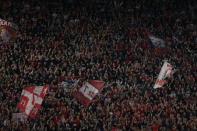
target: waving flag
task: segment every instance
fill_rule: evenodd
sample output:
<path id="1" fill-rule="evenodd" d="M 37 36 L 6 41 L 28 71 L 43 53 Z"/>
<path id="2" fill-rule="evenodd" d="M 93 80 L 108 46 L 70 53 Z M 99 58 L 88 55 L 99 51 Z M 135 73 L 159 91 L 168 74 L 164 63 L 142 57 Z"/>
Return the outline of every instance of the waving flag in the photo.
<path id="1" fill-rule="evenodd" d="M 157 48 L 165 48 L 165 41 L 162 39 L 156 37 L 152 35 L 149 35 L 149 37 L 153 45 Z"/>
<path id="2" fill-rule="evenodd" d="M 0 36 L 3 41 L 7 43 L 12 37 L 17 36 L 15 35 L 17 30 L 18 30 L 18 26 L 15 24 L 11 22 L 5 21 L 7 20 L 0 19 Z"/>
<path id="3" fill-rule="evenodd" d="M 99 92 L 104 85 L 104 82 L 103 81 L 95 80 L 90 80 L 84 84 L 78 91 L 74 93 L 74 97 L 80 101 L 84 106 L 87 106 L 92 100 Z"/>
<path id="4" fill-rule="evenodd" d="M 41 105 L 45 95 L 49 87 L 47 86 L 26 86 L 23 90 L 19 101 L 18 106 L 21 110 L 24 110 L 27 115 L 33 118 L 36 116 L 36 112 L 37 113 L 40 106 Z"/>
<path id="5" fill-rule="evenodd" d="M 167 62 L 165 61 L 162 67 L 156 82 L 153 88 L 155 89 L 158 88 L 162 87 L 165 83 L 167 83 L 167 81 L 165 79 L 165 78 L 170 77 L 173 75 L 174 71 L 172 70 L 173 66 Z"/>
<path id="6" fill-rule="evenodd" d="M 12 28 L 16 30 L 18 30 L 18 26 L 15 24 L 11 22 L 5 21 L 7 20 L 0 19 L 0 26 L 6 26 Z"/>
<path id="7" fill-rule="evenodd" d="M 76 86 L 78 84 L 79 80 L 66 80 L 68 81 L 63 81 L 61 84 L 61 85 L 64 89 L 68 86 L 72 86 L 70 85 Z"/>

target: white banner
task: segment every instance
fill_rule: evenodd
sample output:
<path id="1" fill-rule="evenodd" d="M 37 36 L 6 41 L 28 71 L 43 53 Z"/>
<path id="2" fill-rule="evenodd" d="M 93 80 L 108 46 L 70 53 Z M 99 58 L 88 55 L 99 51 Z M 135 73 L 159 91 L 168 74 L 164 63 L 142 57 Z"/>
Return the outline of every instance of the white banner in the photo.
<path id="1" fill-rule="evenodd" d="M 84 84 L 78 91 L 74 92 L 73 96 L 78 100 L 85 106 L 87 106 L 96 95 L 100 92 L 101 88 L 103 88 L 105 82 L 104 81 L 96 80 L 90 80 Z"/>
<path id="2" fill-rule="evenodd" d="M 7 20 L 0 19 L 0 26 L 7 26 L 12 28 L 16 30 L 18 30 L 18 26 L 15 24 L 11 22 L 5 21 Z"/>
<path id="3" fill-rule="evenodd" d="M 172 67 L 173 68 L 171 64 L 170 64 L 166 61 L 165 61 L 162 67 L 156 82 L 153 88 L 155 89 L 158 88 L 162 87 L 165 83 L 167 83 L 165 79 L 165 78 L 170 77 L 172 76 L 174 72 L 172 71 Z"/>
<path id="4" fill-rule="evenodd" d="M 157 48 L 165 48 L 165 41 L 162 39 L 156 37 L 152 35 L 149 35 L 149 37 L 153 45 Z"/>
<path id="5" fill-rule="evenodd" d="M 35 117 L 38 110 L 40 106 L 41 105 L 45 95 L 48 89 L 48 86 L 28 86 L 24 88 L 21 95 L 20 100 L 18 104 L 18 106 L 21 110 L 25 110 L 25 113 L 29 116 L 33 118 Z"/>
<path id="6" fill-rule="evenodd" d="M 90 100 L 92 100 L 94 97 L 99 91 L 99 90 L 87 82 L 86 84 L 81 87 L 79 91 L 86 97 Z"/>

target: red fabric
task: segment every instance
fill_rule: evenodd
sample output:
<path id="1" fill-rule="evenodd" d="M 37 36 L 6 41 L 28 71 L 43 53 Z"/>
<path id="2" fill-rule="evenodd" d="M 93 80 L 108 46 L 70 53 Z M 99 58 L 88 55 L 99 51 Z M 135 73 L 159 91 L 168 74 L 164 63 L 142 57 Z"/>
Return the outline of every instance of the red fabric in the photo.
<path id="1" fill-rule="evenodd" d="M 23 95 L 20 97 L 20 99 L 18 105 L 17 104 L 18 108 L 20 108 L 21 110 L 25 110 L 29 100 L 29 98 Z"/>
<path id="2" fill-rule="evenodd" d="M 125 64 L 128 64 L 130 60 L 131 59 L 127 58 L 124 60 Z"/>
<path id="3" fill-rule="evenodd" d="M 162 55 L 163 53 L 163 51 L 159 48 L 157 48 L 156 51 L 159 55 Z"/>
<path id="4" fill-rule="evenodd" d="M 32 40 L 32 42 L 36 42 L 34 41 L 38 40 L 38 37 L 34 37 Z"/>
<path id="5" fill-rule="evenodd" d="M 75 122 L 78 126 L 80 122 L 79 118 L 78 117 L 77 119 L 76 117 Z"/>
<path id="6" fill-rule="evenodd" d="M 41 88 L 40 87 L 32 86 L 26 86 L 24 89 L 25 91 L 30 93 L 33 94 L 33 98 L 32 105 L 35 107 L 33 107 L 28 115 L 33 118 L 35 117 L 37 113 L 40 106 L 40 104 L 36 103 L 36 101 L 34 97 L 35 97 L 35 95 L 38 97 L 42 97 L 40 98 L 44 99 L 44 97 L 48 89 L 48 86 L 43 86 L 42 90 L 41 90 L 40 94 L 37 94 L 33 91 L 37 88 Z M 31 99 L 30 96 L 25 96 L 26 93 L 25 92 L 21 95 L 20 100 L 17 106 L 19 107 L 19 109 L 23 110 L 27 110 L 27 106 L 29 102 L 29 99 Z"/>
<path id="7" fill-rule="evenodd" d="M 44 99 L 44 95 L 45 96 L 47 91 L 49 87 L 50 86 L 43 86 L 43 88 L 40 94 L 40 96 L 43 100 Z"/>
<path id="8" fill-rule="evenodd" d="M 103 87 L 105 82 L 104 81 L 96 80 L 89 80 L 88 83 L 89 83 L 93 86 L 99 90 Z"/>
<path id="9" fill-rule="evenodd" d="M 116 127 L 112 127 L 112 131 L 117 131 L 119 129 Z"/>
<path id="10" fill-rule="evenodd" d="M 147 44 L 145 43 L 146 42 L 142 43 L 142 48 L 145 49 L 147 48 Z"/>
<path id="11" fill-rule="evenodd" d="M 131 76 L 132 76 L 132 72 L 128 72 L 128 75 Z"/>
<path id="12" fill-rule="evenodd" d="M 153 131 L 158 131 L 159 125 L 158 124 L 154 124 L 150 127 L 152 130 Z"/>
<path id="13" fill-rule="evenodd" d="M 107 121 L 106 120 L 102 120 L 103 123 L 106 124 L 107 124 Z"/>
<path id="14" fill-rule="evenodd" d="M 87 106 L 91 101 L 87 98 L 84 96 L 83 95 L 83 94 L 78 91 L 76 92 L 74 92 L 73 96 L 79 101 L 84 105 L 82 106 Z"/>
<path id="15" fill-rule="evenodd" d="M 35 118 L 36 115 L 40 106 L 40 104 L 35 104 L 29 115 L 31 118 Z"/>
<path id="16" fill-rule="evenodd" d="M 4 43 L 4 48 L 7 49 L 7 45 L 5 44 Z"/>

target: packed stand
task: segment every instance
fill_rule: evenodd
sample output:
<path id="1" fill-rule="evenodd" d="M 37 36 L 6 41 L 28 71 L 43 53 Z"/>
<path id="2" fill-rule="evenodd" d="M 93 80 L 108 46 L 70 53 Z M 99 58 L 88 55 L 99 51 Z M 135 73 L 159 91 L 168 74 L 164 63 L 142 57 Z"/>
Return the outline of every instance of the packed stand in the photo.
<path id="1" fill-rule="evenodd" d="M 31 1 L 20 1 L 11 2 L 1 1 L 1 18 L 8 19 L 18 24 L 20 30 L 17 38 L 14 42 L 7 44 L 1 43 L 0 54 L 0 130 L 24 130 L 26 129 L 35 130 L 114 130 L 121 129 L 126 131 L 133 130 L 153 130 L 158 128 L 162 131 L 171 130 L 196 130 L 197 116 L 197 94 L 196 90 L 197 70 L 197 35 L 196 20 L 197 4 L 195 0 L 188 1 L 164 0 L 159 2 L 151 0 L 147 1 L 143 0 L 139 2 L 138 0 L 121 2 L 99 0 L 94 2 L 90 1 L 66 5 L 59 3 L 53 3 L 33 0 Z M 27 85 L 44 85 L 46 84 L 50 85 L 49 91 L 44 100 L 35 119 L 28 118 L 26 123 L 12 120 L 12 113 L 20 112 L 17 106 L 23 88 Z M 73 96 L 73 92 L 80 88 L 85 80 L 102 80 L 106 82 L 106 86 L 87 108 L 83 107 Z M 164 60 L 169 60 L 176 68 L 176 72 L 164 87 L 159 89 L 152 89 Z M 166 48 L 162 49 L 156 48 L 152 45 L 148 37 L 149 34 L 153 34 L 165 40 L 167 44 Z M 77 80 L 81 80 L 77 86 L 70 86 L 64 89 L 60 86 L 61 82 L 67 80 Z"/>

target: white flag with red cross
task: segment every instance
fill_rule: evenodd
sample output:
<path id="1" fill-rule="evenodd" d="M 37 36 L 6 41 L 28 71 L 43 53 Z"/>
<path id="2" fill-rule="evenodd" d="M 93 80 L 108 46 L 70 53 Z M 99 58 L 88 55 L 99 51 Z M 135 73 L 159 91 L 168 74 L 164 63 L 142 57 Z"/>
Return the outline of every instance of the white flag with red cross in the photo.
<path id="1" fill-rule="evenodd" d="M 170 77 L 173 75 L 174 71 L 173 70 L 173 66 L 169 63 L 166 61 L 165 61 L 162 67 L 158 77 L 155 84 L 153 88 L 155 89 L 158 88 L 162 87 L 165 83 L 167 83 L 167 81 L 165 79 L 165 78 Z"/>
<path id="2" fill-rule="evenodd" d="M 21 110 L 24 110 L 27 115 L 33 118 L 35 117 L 37 113 L 40 106 L 41 105 L 45 95 L 49 87 L 50 86 L 26 86 L 23 90 L 19 101 L 18 106 Z"/>
<path id="3" fill-rule="evenodd" d="M 92 100 L 100 91 L 102 87 L 103 87 L 105 82 L 104 81 L 96 80 L 90 80 L 84 84 L 78 91 L 74 93 L 74 97 L 78 100 L 85 106 L 87 106 Z"/>

